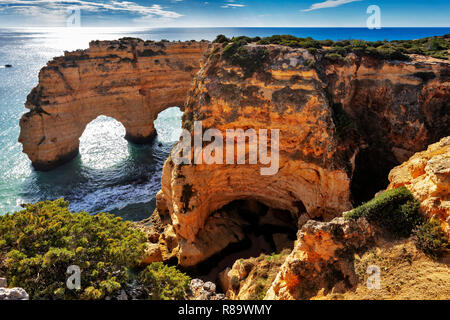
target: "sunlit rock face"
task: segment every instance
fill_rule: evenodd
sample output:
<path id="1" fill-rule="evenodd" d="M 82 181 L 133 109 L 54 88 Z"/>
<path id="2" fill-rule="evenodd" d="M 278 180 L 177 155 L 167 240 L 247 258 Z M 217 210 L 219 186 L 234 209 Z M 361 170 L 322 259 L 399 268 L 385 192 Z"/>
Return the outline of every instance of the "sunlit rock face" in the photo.
<path id="1" fill-rule="evenodd" d="M 350 54 L 345 63 L 329 63 L 318 66 L 327 84 L 327 89 L 335 106 L 341 107 L 350 117 L 360 137 L 358 143 L 359 151 L 355 159 L 355 171 L 352 180 L 352 194 L 358 202 L 370 200 L 375 193 L 385 188 L 389 182 L 387 178 L 390 170 L 395 166 L 405 161 L 415 153 L 424 150 L 430 144 L 449 134 L 450 130 L 450 65 L 448 61 L 415 55 L 411 55 L 411 62 L 386 61 L 368 57 L 360 57 Z"/>
<path id="2" fill-rule="evenodd" d="M 117 41 L 92 41 L 88 49 L 65 53 L 64 57 L 58 57 L 49 62 L 40 72 L 38 86 L 32 90 L 27 99 L 26 106 L 30 111 L 23 116 L 20 122 L 21 130 L 19 140 L 23 145 L 23 150 L 28 156 L 36 169 L 47 170 L 76 156 L 79 148 L 79 139 L 88 124 L 100 115 L 109 116 L 122 123 L 126 130 L 126 137 L 129 141 L 140 143 L 148 141 L 155 132 L 153 123 L 159 112 L 169 107 L 183 105 L 194 75 L 198 71 L 202 55 L 208 46 L 208 42 L 155 42 L 132 39 L 124 39 Z"/>
<path id="3" fill-rule="evenodd" d="M 266 295 L 265 300 L 291 300 L 308 299 L 316 295 L 321 288 L 327 293 L 337 290 L 347 290 L 356 285 L 358 280 L 353 267 L 353 256 L 358 249 L 372 243 L 375 232 L 372 226 L 363 218 L 355 221 L 347 220 L 342 217 L 338 217 L 328 222 L 309 221 L 299 230 L 294 249 L 286 259 Z"/>
<path id="4" fill-rule="evenodd" d="M 413 56 L 411 62 L 387 61 L 350 54 L 345 61 L 333 62 L 320 55 L 312 56 L 307 50 L 271 45 L 265 46 L 245 45 L 250 57 L 248 66 L 263 54 L 265 59 L 252 69 L 238 66 L 224 56 L 224 44 L 214 44 L 207 53 L 185 105 L 184 127 L 192 131 L 194 121 L 202 121 L 203 129 L 216 128 L 223 132 L 227 129 L 279 129 L 279 171 L 273 175 L 261 175 L 262 164 L 204 164 L 176 165 L 170 158 L 166 161 L 163 171 L 161 192 L 157 196 L 158 214 L 169 218 L 178 240 L 177 256 L 182 266 L 194 266 L 226 246 L 222 241 L 203 243 L 206 231 L 221 239 L 233 238 L 223 234 L 227 228 L 216 228 L 219 222 L 210 218 L 211 214 L 233 200 L 251 198 L 269 207 L 288 211 L 299 216 L 306 211 L 307 217 L 328 220 L 338 215 L 352 206 L 352 201 L 363 201 L 387 186 L 387 175 L 390 169 L 416 151 L 425 148 L 427 144 L 445 135 L 449 128 L 448 103 L 450 96 L 448 77 L 450 70 L 448 62 L 423 60 Z"/>
<path id="5" fill-rule="evenodd" d="M 414 154 L 408 161 L 396 167 L 390 172 L 389 177 L 390 183 L 389 188 L 397 188 L 403 186 L 409 189 L 414 196 L 420 201 L 420 210 L 429 218 L 435 218 L 439 220 L 444 230 L 450 235 L 450 136 L 442 139 L 438 142 L 429 146 L 425 151 Z"/>

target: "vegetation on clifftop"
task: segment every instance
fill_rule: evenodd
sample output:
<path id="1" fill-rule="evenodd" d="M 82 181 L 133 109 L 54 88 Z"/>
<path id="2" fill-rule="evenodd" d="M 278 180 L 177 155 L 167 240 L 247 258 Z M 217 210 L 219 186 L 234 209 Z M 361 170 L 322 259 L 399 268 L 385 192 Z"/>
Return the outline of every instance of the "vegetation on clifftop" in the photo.
<path id="1" fill-rule="evenodd" d="M 114 296 L 125 287 L 133 273 L 129 271 L 136 266 L 145 253 L 147 239 L 143 232 L 132 227 L 132 223 L 123 221 L 120 217 L 105 213 L 90 215 L 85 212 L 71 213 L 68 208 L 68 202 L 61 199 L 53 201 L 47 201 L 24 205 L 24 210 L 0 217 L 0 276 L 7 278 L 10 286 L 24 288 L 32 299 L 101 299 Z M 183 298 L 188 277 L 175 269 L 156 263 L 147 267 L 138 278 L 143 280 L 145 295 L 150 298 L 172 299 Z M 81 273 L 81 288 L 70 290 L 65 286 L 68 279 L 67 268 L 72 265 L 79 266 Z M 156 280 L 158 285 L 153 284 Z"/>
<path id="2" fill-rule="evenodd" d="M 359 55 L 367 55 L 382 59 L 395 60 L 409 60 L 408 54 L 418 54 L 441 59 L 449 59 L 450 55 L 449 51 L 450 47 L 450 33 L 449 35 L 430 37 L 413 40 L 374 41 L 354 40 L 343 40 L 339 41 L 325 40 L 315 40 L 311 37 L 303 38 L 290 35 L 275 35 L 268 37 L 261 38 L 257 37 L 253 38 L 242 36 L 229 39 L 223 35 L 219 35 L 214 42 L 219 43 L 232 43 L 229 45 L 241 46 L 248 43 L 253 43 L 263 45 L 274 44 L 287 46 L 295 48 L 302 48 L 307 49 L 310 53 L 315 54 L 320 50 L 324 53 L 325 58 L 334 61 L 344 59 L 347 54 L 352 53 Z"/>
<path id="3" fill-rule="evenodd" d="M 146 238 L 142 232 L 132 229 L 129 222 L 125 222 L 111 214 L 101 213 L 92 216 L 85 212 L 71 213 L 68 208 L 68 202 L 62 199 L 54 201 L 47 201 L 26 205 L 22 211 L 0 217 L 0 273 L 6 276 L 11 286 L 23 287 L 30 295 L 31 299 L 101 299 L 118 291 L 126 281 L 128 277 L 127 270 L 135 265 L 144 253 Z M 78 265 L 82 271 L 81 277 L 82 289 L 78 290 L 67 290 L 66 283 L 68 277 L 67 270 L 69 265 Z"/>
<path id="4" fill-rule="evenodd" d="M 170 267 L 165 265 L 161 262 L 155 262 L 145 268 L 140 274 L 140 279 L 144 286 L 148 298 L 152 300 L 163 300 L 184 299 L 190 283 L 190 277 L 179 271 L 173 266 Z"/>
<path id="5" fill-rule="evenodd" d="M 419 202 L 411 193 L 405 186 L 385 191 L 366 203 L 348 212 L 343 216 L 347 219 L 357 219 L 363 217 L 367 218 L 370 222 L 375 224 L 394 235 L 401 238 L 408 237 L 412 235 L 417 247 L 430 256 L 436 258 L 450 252 L 450 245 L 449 240 L 446 234 L 442 229 L 438 221 L 434 219 L 427 220 L 419 211 Z"/>

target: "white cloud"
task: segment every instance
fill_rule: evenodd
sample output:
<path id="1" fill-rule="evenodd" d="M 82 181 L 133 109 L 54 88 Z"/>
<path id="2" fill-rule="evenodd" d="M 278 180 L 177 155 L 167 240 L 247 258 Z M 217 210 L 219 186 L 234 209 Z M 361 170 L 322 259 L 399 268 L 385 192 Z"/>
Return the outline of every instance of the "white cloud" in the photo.
<path id="1" fill-rule="evenodd" d="M 319 9 L 337 7 L 342 5 L 353 2 L 361 1 L 363 0 L 328 0 L 324 2 L 316 3 L 312 4 L 310 8 L 308 9 L 300 10 L 304 12 L 305 12 Z"/>
<path id="2" fill-rule="evenodd" d="M 225 4 L 220 7 L 223 8 L 233 8 L 246 7 L 246 5 L 244 4 L 228 3 Z M 229 0 L 229 2 L 234 2 L 234 0 Z"/>
<path id="3" fill-rule="evenodd" d="M 149 6 L 145 6 L 129 1 L 122 1 L 110 0 L 102 2 L 98 1 L 74 0 L 0 0 L 0 8 L 2 8 L 6 11 L 11 11 L 26 15 L 34 16 L 54 13 L 55 14 L 61 14 L 68 9 L 78 8 L 83 11 L 94 12 L 104 12 L 108 11 L 115 12 L 124 12 L 133 13 L 142 16 L 146 16 L 168 18 L 178 18 L 183 16 L 177 12 L 165 10 L 161 5 L 155 4 Z"/>

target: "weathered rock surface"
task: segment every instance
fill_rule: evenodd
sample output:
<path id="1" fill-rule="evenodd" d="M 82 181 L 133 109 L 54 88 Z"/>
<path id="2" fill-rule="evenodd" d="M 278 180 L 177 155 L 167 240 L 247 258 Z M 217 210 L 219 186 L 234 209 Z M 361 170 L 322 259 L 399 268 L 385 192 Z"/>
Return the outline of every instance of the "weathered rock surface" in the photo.
<path id="1" fill-rule="evenodd" d="M 22 288 L 0 288 L 0 300 L 29 300 L 29 296 L 26 291 Z"/>
<path id="2" fill-rule="evenodd" d="M 288 211 L 298 215 L 306 211 L 308 218 L 317 217 L 329 220 L 352 206 L 352 200 L 361 201 L 370 199 L 375 192 L 386 187 L 388 171 L 414 153 L 439 138 L 448 134 L 450 123 L 448 104 L 450 97 L 449 62 L 429 62 L 412 58 L 412 62 L 387 61 L 351 54 L 345 62 L 331 62 L 319 56 L 314 57 L 305 50 L 272 45 L 266 46 L 246 45 L 247 52 L 266 51 L 268 59 L 253 74 L 233 64 L 223 56 L 223 45 L 214 44 L 207 53 L 185 106 L 184 127 L 191 130 L 194 121 L 201 120 L 204 128 L 217 128 L 225 134 L 226 129 L 279 129 L 279 172 L 274 175 L 261 175 L 260 169 L 268 166 L 259 164 L 205 164 L 177 165 L 169 158 L 164 165 L 161 191 L 157 197 L 157 212 L 168 219 L 176 232 L 179 246 L 177 255 L 182 266 L 192 266 L 208 258 L 215 250 L 202 241 L 205 230 L 215 230 L 208 226 L 210 214 L 232 201 L 239 199 L 254 199 L 270 207 Z M 246 160 L 253 143 L 249 143 L 246 152 Z"/>
<path id="3" fill-rule="evenodd" d="M 92 42 L 89 49 L 70 53 L 53 60 L 41 71 L 39 85 L 30 93 L 26 105 L 31 111 L 22 117 L 20 141 L 36 168 L 46 169 L 77 154 L 79 138 L 87 124 L 100 114 L 113 117 L 125 125 L 128 140 L 139 142 L 147 140 L 154 133 L 153 122 L 158 112 L 170 106 L 182 105 L 189 90 L 182 125 L 193 133 L 193 121 L 202 120 L 203 129 L 216 128 L 225 134 L 227 129 L 279 129 L 279 166 L 275 175 L 260 175 L 265 164 L 203 164 L 177 165 L 169 158 L 163 168 L 161 191 L 157 195 L 157 216 L 162 220 L 158 231 L 149 233 L 150 246 L 148 253 L 149 261 L 178 259 L 179 264 L 186 267 L 195 266 L 241 238 L 242 221 L 219 211 L 223 206 L 236 200 L 251 199 L 299 218 L 299 227 L 312 217 L 329 221 L 362 200 L 367 200 L 388 184 L 387 175 L 392 168 L 426 146 L 447 135 L 450 130 L 450 63 L 442 60 L 427 60 L 414 55 L 410 62 L 390 61 L 349 54 L 344 61 L 334 62 L 327 59 L 320 53 L 313 55 L 304 49 L 273 45 L 259 46 L 251 43 L 242 48 L 250 58 L 241 66 L 224 56 L 225 44 L 211 44 L 200 65 L 200 59 L 209 43 L 158 43 L 127 39 L 113 42 Z M 245 159 L 258 142 L 251 141 L 245 150 Z M 196 74 L 192 87 L 190 79 Z"/>
<path id="4" fill-rule="evenodd" d="M 209 281 L 205 282 L 200 279 L 192 279 L 190 283 L 187 298 L 189 300 L 225 300 L 226 298 L 224 294 L 216 293 L 216 285 Z"/>
<path id="5" fill-rule="evenodd" d="M 354 253 L 372 243 L 375 232 L 371 225 L 364 218 L 356 221 L 345 220 L 342 216 L 327 222 L 309 221 L 300 229 L 294 249 L 286 259 L 265 297 L 269 300 L 288 300 L 307 299 L 316 295 L 319 291 L 326 292 L 335 292 L 347 290 L 357 284 L 358 280 L 353 267 L 353 259 Z"/>
<path id="6" fill-rule="evenodd" d="M 291 250 L 286 249 L 277 254 L 267 255 L 263 254 L 256 258 L 242 259 L 236 260 L 232 267 L 224 270 L 219 276 L 219 281 L 222 288 L 226 293 L 227 298 L 234 300 L 261 300 L 265 295 L 279 271 L 281 266 L 289 254 Z"/>
<path id="7" fill-rule="evenodd" d="M 389 175 L 390 184 L 388 188 L 397 188 L 405 185 L 410 191 L 420 202 L 420 209 L 429 218 L 433 217 L 438 219 L 441 223 L 445 231 L 450 235 L 450 136 L 442 139 L 438 142 L 431 145 L 425 151 L 414 154 L 409 160 L 392 170 Z"/>
<path id="8" fill-rule="evenodd" d="M 208 46 L 208 42 L 156 42 L 133 39 L 123 39 L 118 41 L 91 41 L 89 49 L 66 53 L 63 57 L 54 58 L 40 72 L 38 86 L 29 94 L 25 105 L 30 111 L 23 116 L 20 122 L 21 130 L 19 140 L 23 145 L 23 149 L 37 169 L 46 170 L 71 159 L 78 154 L 79 140 L 87 124 L 101 115 L 112 117 L 123 124 L 126 130 L 126 138 L 130 141 L 139 143 L 148 141 L 155 132 L 153 122 L 160 111 L 173 106 L 183 106 L 194 75 L 198 71 L 202 54 Z"/>

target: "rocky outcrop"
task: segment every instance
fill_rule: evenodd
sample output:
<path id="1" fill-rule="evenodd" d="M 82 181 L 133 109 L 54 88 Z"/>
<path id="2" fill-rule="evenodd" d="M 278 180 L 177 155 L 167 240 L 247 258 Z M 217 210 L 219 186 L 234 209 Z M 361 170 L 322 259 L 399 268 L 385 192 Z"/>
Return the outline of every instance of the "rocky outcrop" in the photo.
<path id="1" fill-rule="evenodd" d="M 404 186 L 420 201 L 420 210 L 429 218 L 434 217 L 440 221 L 443 228 L 450 235 L 450 137 L 445 137 L 438 142 L 429 146 L 425 151 L 414 154 L 409 160 L 392 170 L 389 175 L 390 184 L 388 188 L 396 188 Z"/>
<path id="2" fill-rule="evenodd" d="M 285 249 L 279 253 L 270 255 L 263 254 L 256 258 L 242 259 L 236 260 L 231 268 L 226 268 L 219 276 L 219 282 L 227 297 L 232 300 L 259 300 L 263 299 L 267 291 L 271 285 L 279 271 L 281 266 L 289 254 L 291 250 Z"/>
<path id="3" fill-rule="evenodd" d="M 224 294 L 218 293 L 216 291 L 216 285 L 209 281 L 205 282 L 200 279 L 192 279 L 189 286 L 188 292 L 186 298 L 189 300 L 225 300 L 226 298 Z"/>
<path id="4" fill-rule="evenodd" d="M 353 267 L 353 257 L 356 252 L 372 244 L 375 232 L 372 226 L 364 218 L 356 221 L 345 220 L 342 216 L 327 222 L 309 221 L 300 229 L 294 249 L 286 259 L 265 297 L 269 300 L 288 300 L 307 299 L 316 295 L 320 291 L 327 293 L 345 291 L 356 285 L 358 280 Z"/>
<path id="5" fill-rule="evenodd" d="M 133 142 L 140 143 L 148 141 L 155 133 L 153 122 L 160 111 L 173 106 L 183 106 L 194 75 L 198 71 L 201 58 L 209 42 L 157 42 L 128 38 L 117 41 L 92 41 L 89 45 L 89 49 L 72 52 L 65 52 L 65 56 L 54 58 L 40 72 L 38 86 L 29 94 L 25 105 L 30 111 L 23 116 L 20 122 L 21 131 L 19 140 L 23 145 L 23 150 L 28 156 L 36 169 L 46 170 L 71 159 L 78 154 L 79 140 L 87 124 L 100 115 L 112 117 L 123 124 L 126 130 L 126 139 Z"/>
<path id="6" fill-rule="evenodd" d="M 341 108 L 350 118 L 350 122 L 341 116 L 336 117 L 337 123 L 341 123 L 343 135 L 347 135 L 346 127 L 356 126 L 360 139 L 358 146 L 359 150 L 354 160 L 354 170 L 351 186 L 352 195 L 358 202 L 370 200 L 377 191 L 385 189 L 388 184 L 387 178 L 390 170 L 395 166 L 405 161 L 416 152 L 422 151 L 430 144 L 447 135 L 450 131 L 450 66 L 449 62 L 412 54 L 410 62 L 387 61 L 365 56 L 361 58 L 351 53 L 344 63 L 327 63 L 319 67 L 327 82 L 327 88 L 336 111 Z"/>
<path id="7" fill-rule="evenodd" d="M 0 288 L 0 300 L 29 300 L 29 296 L 26 291 L 22 288 Z"/>
<path id="8" fill-rule="evenodd" d="M 69 53 L 52 61 L 41 71 L 39 85 L 29 94 L 26 106 L 32 111 L 22 116 L 20 141 L 36 168 L 47 169 L 74 156 L 78 151 L 78 140 L 88 122 L 101 114 L 113 117 L 124 124 L 129 141 L 144 142 L 154 133 L 153 122 L 158 112 L 169 106 L 184 104 L 183 126 L 190 131 L 192 141 L 211 127 L 224 133 L 233 129 L 269 130 L 269 141 L 275 129 L 279 131 L 279 141 L 274 140 L 268 143 L 279 155 L 275 174 L 262 175 L 261 170 L 271 165 L 260 162 L 249 164 L 249 152 L 258 148 L 258 141 L 249 139 L 243 155 L 232 154 L 233 164 L 176 164 L 170 157 L 164 164 L 161 189 L 157 196 L 156 213 L 162 225 L 149 236 L 150 244 L 147 253 L 147 262 L 177 258 L 182 267 L 195 266 L 243 239 L 246 219 L 222 210 L 225 205 L 238 200 L 252 200 L 291 217 L 301 226 L 309 219 L 330 220 L 360 202 L 370 199 L 375 193 L 388 185 L 387 174 L 393 167 L 450 132 L 449 100 L 450 96 L 450 62 L 413 55 L 408 62 L 394 61 L 351 53 L 343 60 L 331 60 L 320 50 L 313 55 L 308 50 L 276 45 L 246 44 L 236 48 L 226 43 L 211 44 L 201 63 L 200 59 L 209 44 L 204 42 L 157 43 L 133 39 L 124 39 L 120 41 L 91 42 L 90 49 Z M 194 121 L 202 121 L 202 129 L 195 137 Z M 207 154 L 204 160 L 211 160 L 216 154 Z M 202 146 L 204 152 L 209 145 L 206 141 Z M 245 156 L 245 164 L 236 164 Z M 236 135 L 245 139 L 243 132 Z"/>
<path id="9" fill-rule="evenodd" d="M 177 255 L 181 266 L 194 266 L 224 246 L 223 241 L 205 243 L 203 239 L 215 238 L 204 234 L 216 229 L 210 216 L 225 205 L 237 199 L 253 199 L 271 208 L 283 210 L 297 216 L 329 220 L 352 206 L 352 202 L 366 201 L 388 184 L 386 177 L 391 168 L 435 140 L 448 134 L 450 126 L 448 103 L 450 96 L 450 63 L 442 61 L 429 61 L 413 57 L 410 62 L 389 61 L 351 54 L 343 61 L 330 61 L 319 54 L 314 56 L 306 50 L 273 45 L 259 46 L 249 43 L 237 51 L 248 61 L 244 63 L 227 58 L 225 44 L 214 44 L 208 51 L 185 105 L 183 124 L 194 135 L 193 122 L 201 120 L 204 129 L 215 128 L 225 133 L 227 129 L 279 129 L 279 171 L 273 175 L 261 175 L 260 169 L 268 165 L 258 164 L 204 164 L 177 165 L 169 158 L 164 165 L 161 191 L 157 196 L 157 213 L 168 220 L 177 236 Z M 250 141 L 246 150 L 246 160 L 252 145 Z"/>
<path id="10" fill-rule="evenodd" d="M 29 300 L 29 296 L 27 292 L 22 288 L 14 287 L 16 288 L 7 288 L 7 280 L 4 278 L 0 278 L 0 300 Z"/>

